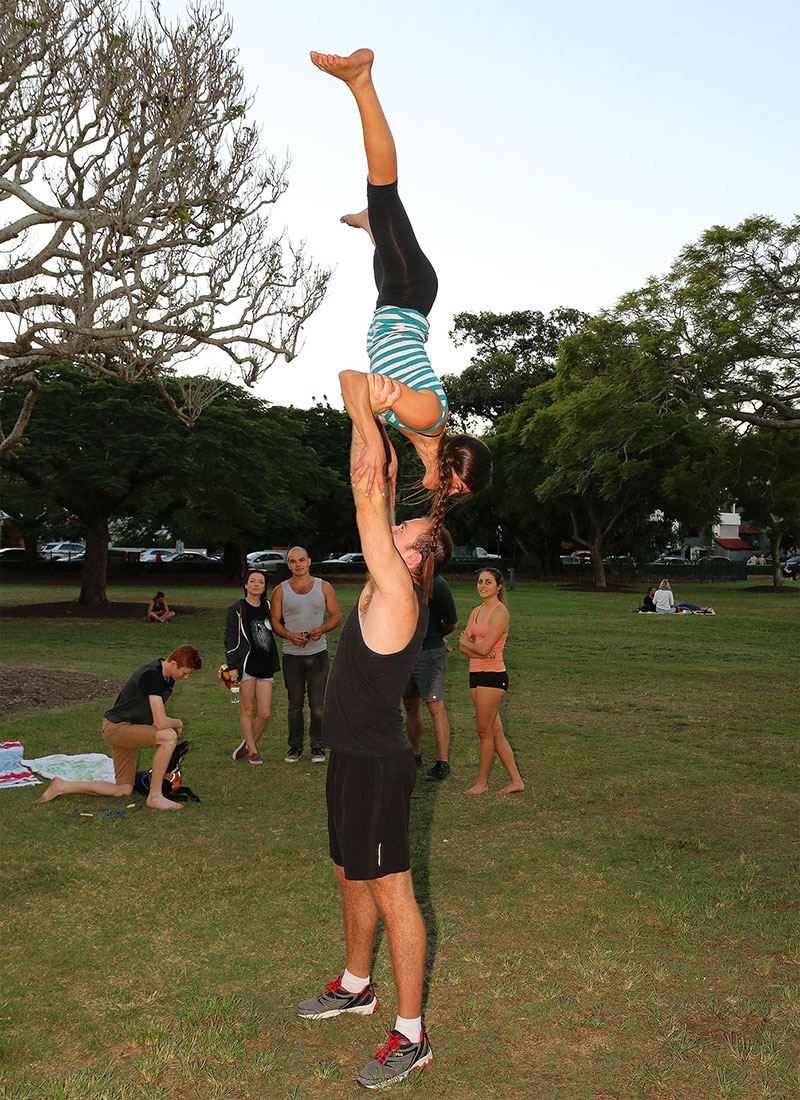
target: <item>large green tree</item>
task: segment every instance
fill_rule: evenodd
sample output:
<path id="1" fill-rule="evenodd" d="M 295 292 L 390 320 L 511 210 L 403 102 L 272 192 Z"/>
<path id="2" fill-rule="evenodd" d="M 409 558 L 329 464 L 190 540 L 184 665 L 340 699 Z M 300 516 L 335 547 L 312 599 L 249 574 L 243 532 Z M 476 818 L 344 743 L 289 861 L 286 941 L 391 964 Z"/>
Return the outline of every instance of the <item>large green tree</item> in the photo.
<path id="1" fill-rule="evenodd" d="M 659 355 L 664 367 L 662 391 L 664 397 L 680 397 L 690 409 L 701 405 L 708 413 L 720 419 L 779 430 L 800 430 L 800 216 L 785 225 L 767 217 L 750 217 L 734 228 L 715 226 L 704 233 L 698 241 L 684 249 L 666 276 L 650 280 L 645 287 L 622 298 L 614 314 L 636 330 L 641 346 L 651 348 Z"/>
<path id="2" fill-rule="evenodd" d="M 560 506 L 570 516 L 572 541 L 590 550 L 594 582 L 599 588 L 607 585 L 603 560 L 607 545 L 623 527 L 659 511 L 668 517 L 690 523 L 704 523 L 716 513 L 720 497 L 719 431 L 710 419 L 690 414 L 680 402 L 662 395 L 663 362 L 638 342 L 636 331 L 618 321 L 598 317 L 561 344 L 555 377 L 527 395 L 506 429 L 530 455 L 531 472 L 540 469 L 529 485 L 540 501 Z"/>
<path id="3" fill-rule="evenodd" d="M 470 363 L 460 375 L 445 375 L 442 380 L 448 397 L 453 424 L 467 431 L 515 409 L 527 391 L 552 377 L 561 340 L 579 329 L 589 316 L 571 308 L 559 308 L 547 314 L 534 310 L 498 314 L 486 311 L 475 314 L 467 312 L 456 315 L 451 336 L 458 347 L 468 343 L 474 350 Z"/>
<path id="4" fill-rule="evenodd" d="M 30 438 L 22 440 L 0 464 L 4 480 L 24 484 L 46 504 L 56 504 L 79 518 L 85 527 L 86 547 L 80 598 L 85 604 L 106 602 L 106 567 L 110 520 L 134 516 L 138 525 L 155 530 L 167 527 L 178 536 L 226 545 L 232 570 L 240 567 L 247 544 L 256 545 L 265 538 L 277 542 L 305 536 L 314 504 L 336 489 L 338 475 L 320 464 L 312 448 L 303 445 L 301 428 L 283 410 L 273 409 L 239 388 L 225 383 L 210 408 L 192 428 L 175 419 L 155 382 L 140 382 L 135 389 L 117 379 L 101 377 L 88 380 L 83 372 L 69 365 L 55 370 L 40 399 L 38 414 Z M 23 393 L 7 392 L 6 403 L 22 402 Z"/>

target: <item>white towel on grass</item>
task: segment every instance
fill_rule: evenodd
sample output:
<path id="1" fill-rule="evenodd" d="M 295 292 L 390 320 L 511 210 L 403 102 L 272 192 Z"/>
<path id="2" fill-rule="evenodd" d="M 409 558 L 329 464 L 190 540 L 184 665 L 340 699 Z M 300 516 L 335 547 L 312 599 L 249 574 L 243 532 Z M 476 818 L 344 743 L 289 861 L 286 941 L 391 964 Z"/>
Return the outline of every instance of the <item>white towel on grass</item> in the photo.
<path id="1" fill-rule="evenodd" d="M 20 763 L 31 770 L 47 778 L 59 777 L 69 781 L 115 781 L 113 762 L 107 755 L 98 753 L 72 755 L 56 754 L 30 760 L 21 760 Z"/>

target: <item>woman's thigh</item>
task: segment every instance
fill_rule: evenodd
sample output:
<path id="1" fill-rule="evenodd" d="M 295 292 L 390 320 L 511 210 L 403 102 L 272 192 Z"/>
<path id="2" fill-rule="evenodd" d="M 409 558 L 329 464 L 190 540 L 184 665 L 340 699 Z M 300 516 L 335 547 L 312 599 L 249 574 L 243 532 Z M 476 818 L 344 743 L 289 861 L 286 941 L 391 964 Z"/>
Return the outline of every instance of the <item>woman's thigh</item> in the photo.
<path id="1" fill-rule="evenodd" d="M 487 734 L 491 733 L 494 722 L 498 715 L 499 707 L 505 693 L 502 689 L 483 687 L 471 688 L 471 693 L 475 708 L 477 725 L 479 730 Z"/>
<path id="2" fill-rule="evenodd" d="M 270 717 L 273 692 L 273 683 L 269 681 L 253 681 L 256 685 L 255 692 L 255 697 L 257 704 L 257 709 L 259 717 L 267 718 Z"/>
<path id="3" fill-rule="evenodd" d="M 253 679 L 239 681 L 240 693 L 240 701 L 244 712 L 248 714 L 252 711 L 256 695 L 256 687 L 257 681 Z"/>

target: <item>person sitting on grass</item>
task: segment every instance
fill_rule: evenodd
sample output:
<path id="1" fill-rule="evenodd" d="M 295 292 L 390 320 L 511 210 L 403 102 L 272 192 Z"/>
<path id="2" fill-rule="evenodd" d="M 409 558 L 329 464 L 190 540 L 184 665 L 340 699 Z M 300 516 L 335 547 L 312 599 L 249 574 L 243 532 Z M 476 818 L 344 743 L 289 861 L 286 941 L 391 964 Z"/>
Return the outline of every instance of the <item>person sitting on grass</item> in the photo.
<path id="1" fill-rule="evenodd" d="M 171 621 L 175 617 L 175 612 L 170 610 L 166 601 L 164 591 L 158 591 L 150 602 L 147 613 L 147 618 L 148 622 L 158 622 L 163 623 Z"/>
<path id="2" fill-rule="evenodd" d="M 640 610 L 645 613 L 656 613 L 656 607 L 654 601 L 656 590 L 655 586 L 650 586 L 644 598 Z"/>
<path id="3" fill-rule="evenodd" d="M 176 681 L 183 680 L 202 667 L 201 655 L 195 647 L 186 644 L 178 646 L 166 659 L 156 659 L 136 669 L 119 694 L 112 708 L 105 713 L 102 725 L 102 737 L 111 746 L 116 781 L 68 781 L 55 777 L 37 802 L 47 802 L 65 794 L 88 794 L 102 796 L 129 797 L 134 789 L 138 750 L 147 747 L 155 748 L 147 807 L 163 810 L 181 809 L 182 805 L 163 796 L 162 787 L 165 772 L 183 725 L 180 719 L 166 716 L 165 705 L 172 693 Z"/>

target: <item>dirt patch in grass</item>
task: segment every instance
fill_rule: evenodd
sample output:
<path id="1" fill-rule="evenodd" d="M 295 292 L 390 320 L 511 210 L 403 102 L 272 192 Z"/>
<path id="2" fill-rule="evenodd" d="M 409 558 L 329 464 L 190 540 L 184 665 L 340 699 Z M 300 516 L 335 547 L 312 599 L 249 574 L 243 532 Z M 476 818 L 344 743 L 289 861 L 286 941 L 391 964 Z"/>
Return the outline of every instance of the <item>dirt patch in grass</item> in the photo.
<path id="1" fill-rule="evenodd" d="M 2 616 L 21 618 L 52 618 L 121 619 L 145 619 L 148 605 L 144 602 L 118 602 L 95 606 L 79 604 L 76 600 L 47 603 L 35 603 L 9 606 L 2 608 Z M 170 605 L 176 616 L 199 614 L 203 609 L 195 606 L 178 606 Z M 151 624 L 156 627 L 162 624 Z"/>
<path id="2" fill-rule="evenodd" d="M 800 595 L 800 587 L 789 587 L 786 580 L 781 588 L 775 588 L 772 584 L 766 585 L 750 585 L 737 589 L 738 592 L 747 593 L 756 593 L 760 594 L 767 593 L 774 593 L 780 595 L 791 595 L 796 596 Z"/>
<path id="3" fill-rule="evenodd" d="M 47 669 L 34 666 L 14 667 L 0 666 L 0 709 L 5 713 L 16 710 L 37 707 L 42 708 L 53 707 L 107 697 L 118 692 L 121 685 L 116 681 L 69 670 Z"/>

